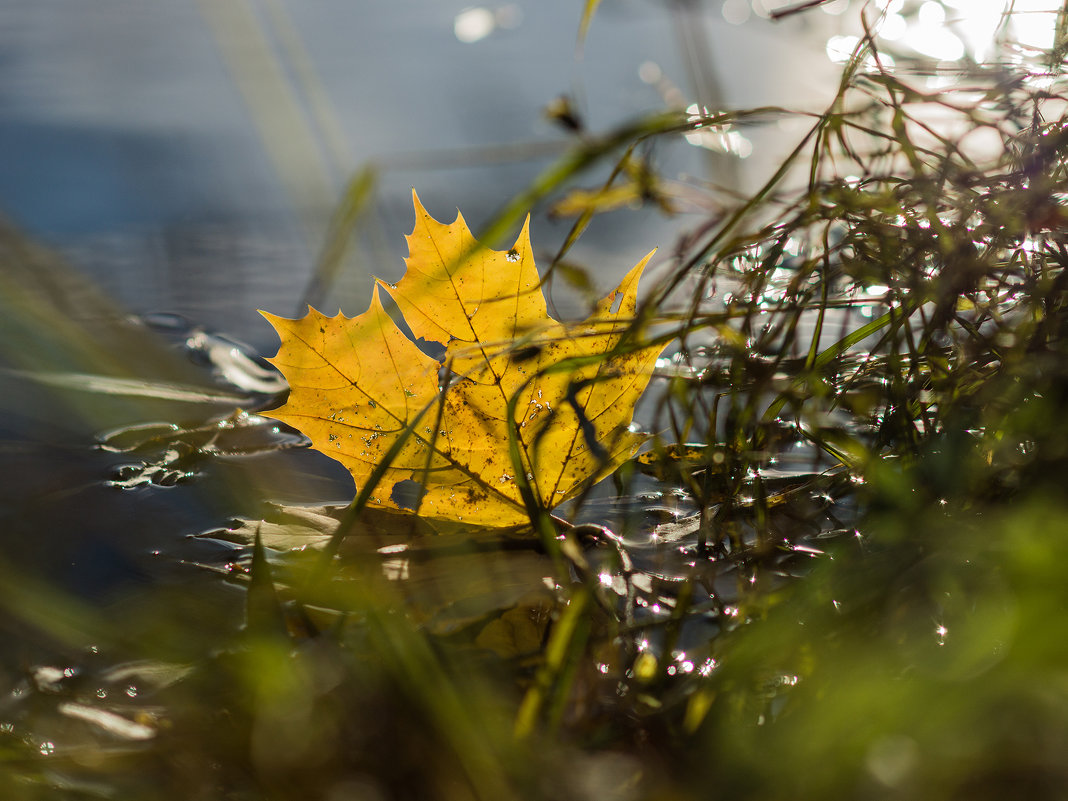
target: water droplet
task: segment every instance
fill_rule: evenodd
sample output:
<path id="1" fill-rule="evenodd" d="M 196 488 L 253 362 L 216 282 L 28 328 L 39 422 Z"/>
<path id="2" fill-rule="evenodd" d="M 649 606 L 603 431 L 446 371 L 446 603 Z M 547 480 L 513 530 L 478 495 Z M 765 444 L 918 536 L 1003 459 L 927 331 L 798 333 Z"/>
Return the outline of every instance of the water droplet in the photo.
<path id="1" fill-rule="evenodd" d="M 520 255 L 514 247 L 513 249 L 509 250 L 506 256 L 507 261 L 512 262 L 516 262 L 520 260 Z"/>
<path id="2" fill-rule="evenodd" d="M 125 691 L 127 696 L 132 698 L 137 696 L 138 692 L 137 686 L 132 685 L 128 685 Z"/>
<path id="3" fill-rule="evenodd" d="M 39 749 L 40 753 L 45 756 L 49 756 L 55 753 L 55 745 L 50 741 L 45 741 L 40 744 Z"/>
<path id="4" fill-rule="evenodd" d="M 371 400 L 370 399 L 369 404 L 371 407 L 372 408 L 377 408 L 377 404 L 375 401 Z"/>

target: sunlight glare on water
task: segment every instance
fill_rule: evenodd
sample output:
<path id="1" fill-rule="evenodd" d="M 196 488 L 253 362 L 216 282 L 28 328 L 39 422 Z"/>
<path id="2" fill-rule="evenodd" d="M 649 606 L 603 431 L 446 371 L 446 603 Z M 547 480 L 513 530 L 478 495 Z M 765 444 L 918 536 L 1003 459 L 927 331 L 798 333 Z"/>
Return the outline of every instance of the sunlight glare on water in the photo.
<path id="1" fill-rule="evenodd" d="M 868 15 L 870 27 L 881 42 L 910 49 L 921 55 L 943 62 L 956 62 L 968 58 L 980 63 L 989 57 L 1003 27 L 1010 40 L 1026 48 L 1047 49 L 1053 45 L 1059 3 L 1053 0 L 875 0 Z M 832 61 L 840 63 L 847 59 L 859 40 L 856 36 L 834 35 L 827 40 L 827 56 Z M 1010 10 L 1013 14 L 1006 24 L 1005 16 Z M 854 1 L 855 8 L 864 6 Z"/>
<path id="2" fill-rule="evenodd" d="M 853 1 L 853 8 L 860 8 L 879 43 L 915 53 L 945 64 L 952 64 L 967 59 L 980 63 L 992 57 L 992 48 L 1003 35 L 1024 50 L 1052 48 L 1059 4 L 1053 0 L 913 0 L 877 0 L 869 5 Z M 833 63 L 845 63 L 852 55 L 860 40 L 851 28 L 827 37 L 825 54 Z M 895 63 L 889 54 L 880 52 L 883 67 L 892 69 Z M 874 59 L 866 59 L 865 67 L 874 68 Z M 837 2 L 824 6 L 825 11 L 838 6 Z M 938 75 L 931 80 L 942 80 Z"/>
<path id="3" fill-rule="evenodd" d="M 749 139 L 733 128 L 730 124 L 720 125 L 706 126 L 685 134 L 684 138 L 689 144 L 710 150 L 733 155 L 743 159 L 747 158 L 752 154 L 753 148 Z M 688 106 L 686 111 L 691 117 L 691 122 L 699 122 L 703 116 L 699 105 L 695 103 Z"/>
<path id="4" fill-rule="evenodd" d="M 750 3 L 745 0 L 725 0 L 722 6 L 721 11 L 724 20 L 733 25 L 740 25 L 744 23 L 749 19 L 752 9 Z"/>
<path id="5" fill-rule="evenodd" d="M 453 27 L 455 38 L 461 42 L 470 44 L 482 40 L 498 29 L 510 29 L 518 26 L 522 18 L 521 10 L 514 4 L 508 4 L 494 11 L 484 7 L 472 7 L 463 9 L 455 16 Z"/>

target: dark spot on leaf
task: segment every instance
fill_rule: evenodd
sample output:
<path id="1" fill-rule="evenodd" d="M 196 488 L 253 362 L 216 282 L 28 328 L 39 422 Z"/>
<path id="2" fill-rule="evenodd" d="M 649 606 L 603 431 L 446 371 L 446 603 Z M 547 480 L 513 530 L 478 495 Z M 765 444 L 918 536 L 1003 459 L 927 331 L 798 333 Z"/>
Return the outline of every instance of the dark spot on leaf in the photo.
<path id="1" fill-rule="evenodd" d="M 511 353 L 511 361 L 518 363 L 525 362 L 535 358 L 541 353 L 542 348 L 537 345 L 530 345 L 517 349 Z"/>
<path id="2" fill-rule="evenodd" d="M 396 483 L 393 487 L 390 497 L 393 502 L 399 507 L 413 511 L 417 510 L 420 502 L 427 492 L 424 486 L 418 482 L 410 479 L 406 479 Z"/>

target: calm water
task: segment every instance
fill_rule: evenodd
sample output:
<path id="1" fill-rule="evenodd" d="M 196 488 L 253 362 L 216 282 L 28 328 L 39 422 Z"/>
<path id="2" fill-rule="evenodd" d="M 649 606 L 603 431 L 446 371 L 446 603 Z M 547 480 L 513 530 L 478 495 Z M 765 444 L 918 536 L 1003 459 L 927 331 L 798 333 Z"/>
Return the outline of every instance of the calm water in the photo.
<path id="1" fill-rule="evenodd" d="M 543 107 L 560 94 L 573 93 L 590 128 L 596 132 L 670 102 L 716 101 L 733 108 L 772 104 L 816 106 L 833 89 L 835 69 L 822 54 L 828 15 L 805 15 L 788 25 L 755 18 L 740 26 L 727 24 L 716 2 L 699 14 L 685 14 L 672 3 L 626 2 L 601 4 L 581 62 L 575 62 L 574 47 L 581 2 L 498 3 L 465 17 L 465 2 L 410 0 L 384 3 L 175 0 L 156 3 L 8 0 L 0 9 L 0 148 L 0 210 L 36 236 L 61 248 L 113 297 L 135 312 L 174 311 L 269 349 L 273 335 L 254 309 L 293 312 L 319 249 L 327 216 L 352 169 L 368 162 L 387 165 L 379 183 L 370 238 L 362 243 L 360 268 L 389 278 L 400 274 L 413 185 L 433 214 L 450 218 L 458 206 L 476 228 L 548 163 L 548 156 L 508 155 L 487 160 L 485 148 L 565 145 L 568 137 L 544 118 Z M 679 224 L 645 212 L 595 224 L 573 255 L 596 271 L 603 288 L 653 245 L 668 249 Z M 773 166 L 775 156 L 796 136 L 774 129 L 751 132 L 756 152 L 729 168 L 744 188 Z M 708 177 L 709 164 L 698 148 L 681 144 L 658 153 L 666 173 Z M 534 219 L 535 245 L 549 252 L 567 229 L 540 216 Z M 351 313 L 362 311 L 366 281 L 351 280 L 333 300 Z"/>

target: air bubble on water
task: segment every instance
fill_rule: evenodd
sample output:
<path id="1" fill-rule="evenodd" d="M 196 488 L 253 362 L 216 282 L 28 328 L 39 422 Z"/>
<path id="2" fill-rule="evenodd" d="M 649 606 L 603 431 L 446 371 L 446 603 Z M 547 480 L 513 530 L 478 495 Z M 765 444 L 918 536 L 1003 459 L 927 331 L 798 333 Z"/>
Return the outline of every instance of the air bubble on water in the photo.
<path id="1" fill-rule="evenodd" d="M 40 744 L 39 748 L 39 752 L 44 756 L 49 756 L 55 753 L 55 746 L 53 742 L 49 741 L 45 741 Z"/>
<path id="2" fill-rule="evenodd" d="M 138 692 L 137 686 L 132 685 L 126 686 L 125 692 L 127 696 L 132 698 L 137 696 Z"/>

